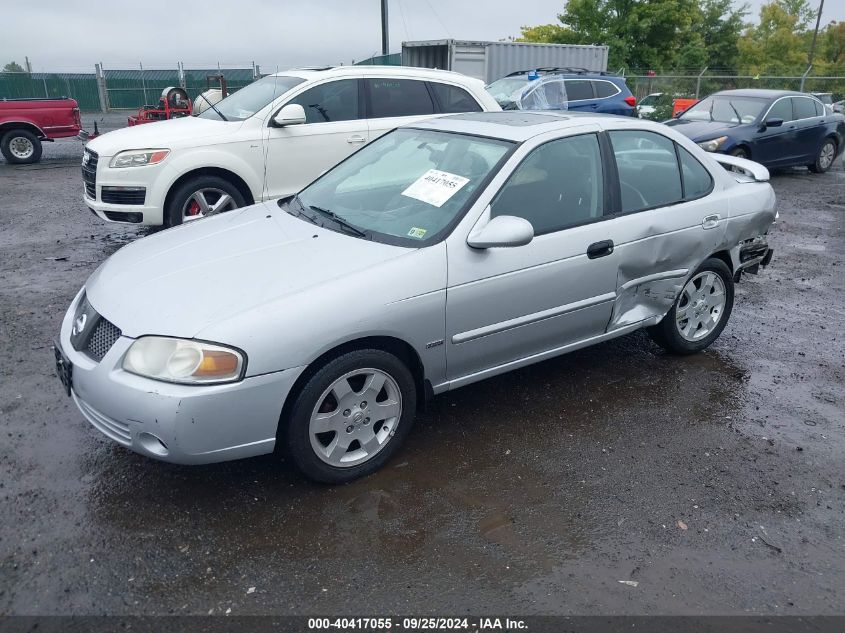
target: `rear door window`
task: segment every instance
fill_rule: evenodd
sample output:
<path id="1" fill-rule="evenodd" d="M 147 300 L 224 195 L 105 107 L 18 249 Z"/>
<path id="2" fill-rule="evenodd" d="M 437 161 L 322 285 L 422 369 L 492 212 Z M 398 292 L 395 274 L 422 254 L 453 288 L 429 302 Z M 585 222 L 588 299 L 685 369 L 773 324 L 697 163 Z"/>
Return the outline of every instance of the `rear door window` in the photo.
<path id="1" fill-rule="evenodd" d="M 797 120 L 811 118 L 817 116 L 813 100 L 801 97 L 792 98 L 795 118 Z"/>
<path id="2" fill-rule="evenodd" d="M 398 117 L 431 114 L 435 113 L 435 108 L 425 82 L 417 80 L 386 78 L 373 78 L 364 80 L 369 100 L 369 118 L 379 118 Z"/>
<path id="3" fill-rule="evenodd" d="M 594 81 L 593 85 L 595 92 L 595 96 L 598 98 L 606 98 L 617 94 L 621 91 L 611 82 L 602 80 L 603 81 Z"/>
<path id="4" fill-rule="evenodd" d="M 684 189 L 684 199 L 687 200 L 697 199 L 706 195 L 710 192 L 713 186 L 713 182 L 712 177 L 709 172 L 695 157 L 682 147 L 678 146 L 678 153 L 680 160 Z"/>
<path id="5" fill-rule="evenodd" d="M 619 176 L 622 212 L 627 213 L 672 204 L 682 200 L 681 177 L 673 141 L 657 133 L 643 130 L 609 131 Z"/>
<path id="6" fill-rule="evenodd" d="M 588 80 L 566 80 L 565 84 L 566 88 L 567 99 L 570 101 L 588 100 L 594 98 L 592 84 L 592 82 Z"/>
<path id="7" fill-rule="evenodd" d="M 433 92 L 439 104 L 441 112 L 448 113 L 479 112 L 483 110 L 478 103 L 465 89 L 452 85 L 435 82 L 430 82 L 429 85 Z"/>
<path id="8" fill-rule="evenodd" d="M 299 104 L 304 108 L 306 116 L 306 123 L 317 123 L 353 120 L 363 118 L 359 109 L 359 79 L 345 79 L 322 84 L 314 87 L 291 99 L 287 104 Z"/>

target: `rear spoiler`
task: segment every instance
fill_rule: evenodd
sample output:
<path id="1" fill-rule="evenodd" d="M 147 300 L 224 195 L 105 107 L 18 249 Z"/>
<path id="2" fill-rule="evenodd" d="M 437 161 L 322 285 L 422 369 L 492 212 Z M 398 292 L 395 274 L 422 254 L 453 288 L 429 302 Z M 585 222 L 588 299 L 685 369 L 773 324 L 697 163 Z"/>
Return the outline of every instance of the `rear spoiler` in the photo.
<path id="1" fill-rule="evenodd" d="M 769 170 L 760 164 L 750 160 L 734 156 L 716 153 L 712 153 L 711 156 L 722 165 L 728 168 L 732 168 L 731 171 L 739 172 L 752 179 L 756 182 L 765 182 L 769 181 Z"/>

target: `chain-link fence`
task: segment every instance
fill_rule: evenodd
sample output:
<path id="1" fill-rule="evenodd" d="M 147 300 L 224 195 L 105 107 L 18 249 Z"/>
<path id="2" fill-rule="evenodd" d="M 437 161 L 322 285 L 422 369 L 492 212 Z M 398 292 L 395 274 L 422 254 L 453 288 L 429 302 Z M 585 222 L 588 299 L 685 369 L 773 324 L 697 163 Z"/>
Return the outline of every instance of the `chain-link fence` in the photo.
<path id="1" fill-rule="evenodd" d="M 173 69 L 146 69 L 141 65 L 133 69 L 107 69 L 97 64 L 93 73 L 48 73 L 0 72 L 0 99 L 31 98 L 55 98 L 67 96 L 76 99 L 82 111 L 135 110 L 146 104 L 157 104 L 163 89 L 176 85 L 185 89 L 193 100 L 208 87 L 218 87 L 214 80 L 208 80 L 209 76 L 224 75 L 229 93 L 235 91 L 250 83 L 260 76 L 260 68 L 254 64 L 248 68 L 229 68 L 213 67 L 187 70 L 180 61 Z"/>
<path id="2" fill-rule="evenodd" d="M 32 73 L 0 72 L 0 98 L 52 98 L 68 96 L 77 100 L 83 111 L 104 111 L 116 109 L 138 109 L 143 105 L 157 103 L 163 89 L 170 86 L 179 86 L 186 89 L 192 100 L 209 86 L 215 87 L 214 80 L 208 82 L 207 76 L 222 74 L 226 79 L 229 92 L 233 92 L 262 76 L 257 66 L 234 68 L 209 67 L 204 69 L 188 69 L 180 62 L 173 68 L 145 69 L 140 63 L 138 68 L 126 69 L 104 68 L 98 63 L 93 73 Z M 803 89 L 808 92 L 831 92 L 835 101 L 845 98 L 845 77 L 803 76 L 764 76 L 716 74 L 707 72 L 694 74 L 686 72 L 662 75 L 628 73 L 624 75 L 631 91 L 638 100 L 652 93 L 662 93 L 677 97 L 703 97 L 721 90 L 740 88 L 757 88 L 795 90 Z M 395 64 L 395 56 L 378 56 L 358 63 Z"/>
<path id="3" fill-rule="evenodd" d="M 674 74 L 668 75 L 624 74 L 629 88 L 638 101 L 650 94 L 661 93 L 680 98 L 702 98 L 708 95 L 722 90 L 755 88 L 800 91 L 803 87 L 803 91 L 833 93 L 834 101 L 845 98 L 845 76 L 800 76 L 723 75 L 703 73 L 705 74 Z"/>

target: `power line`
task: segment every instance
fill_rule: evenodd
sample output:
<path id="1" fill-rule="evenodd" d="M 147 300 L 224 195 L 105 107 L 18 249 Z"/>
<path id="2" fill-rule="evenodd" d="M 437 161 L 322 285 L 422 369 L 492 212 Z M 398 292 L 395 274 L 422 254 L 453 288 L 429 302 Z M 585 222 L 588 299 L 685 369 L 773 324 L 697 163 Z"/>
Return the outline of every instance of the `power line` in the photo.
<path id="1" fill-rule="evenodd" d="M 434 16 L 443 28 L 446 33 L 447 37 L 452 38 L 452 36 L 450 32 L 429 1 L 430 0 L 425 0 L 425 2 L 428 6 Z"/>

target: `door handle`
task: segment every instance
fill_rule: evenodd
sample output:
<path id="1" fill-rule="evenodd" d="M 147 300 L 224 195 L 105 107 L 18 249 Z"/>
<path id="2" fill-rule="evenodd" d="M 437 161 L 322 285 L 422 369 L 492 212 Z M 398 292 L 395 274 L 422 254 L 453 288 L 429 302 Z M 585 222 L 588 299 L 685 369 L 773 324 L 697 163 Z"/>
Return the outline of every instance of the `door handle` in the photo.
<path id="1" fill-rule="evenodd" d="M 362 136 L 358 135 L 354 135 L 347 138 L 347 142 L 351 144 L 356 143 L 362 143 L 366 142 L 366 138 Z"/>
<path id="2" fill-rule="evenodd" d="M 587 249 L 587 255 L 589 259 L 594 259 L 606 256 L 612 254 L 614 250 L 614 244 L 612 240 L 606 240 L 592 243 Z"/>
<path id="3" fill-rule="evenodd" d="M 703 218 L 701 224 L 704 230 L 716 228 L 721 217 L 719 214 L 713 214 L 707 216 Z"/>

